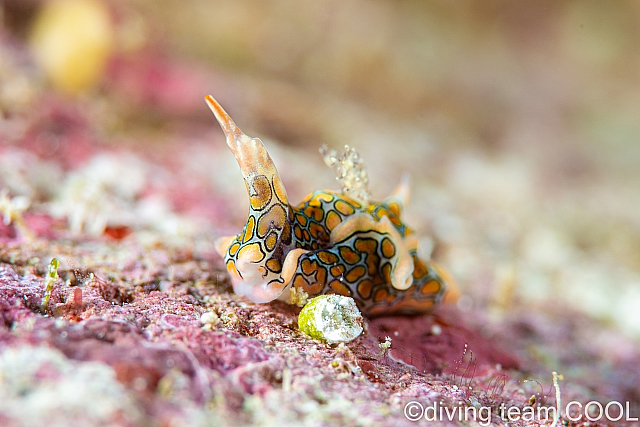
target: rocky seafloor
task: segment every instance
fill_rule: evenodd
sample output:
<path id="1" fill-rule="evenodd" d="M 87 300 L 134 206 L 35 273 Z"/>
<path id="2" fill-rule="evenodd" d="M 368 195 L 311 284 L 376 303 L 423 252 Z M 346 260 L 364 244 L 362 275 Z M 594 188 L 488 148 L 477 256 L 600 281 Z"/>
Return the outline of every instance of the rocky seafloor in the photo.
<path id="1" fill-rule="evenodd" d="M 545 115 L 528 115 L 508 128 L 518 139 L 539 145 L 493 146 L 436 143 L 420 128 L 336 95 L 171 57 L 162 45 L 112 53 L 95 86 L 73 95 L 64 94 L 48 81 L 30 56 L 17 22 L 0 30 L 0 274 L 0 426 L 150 426 L 427 425 L 428 411 L 418 423 L 409 419 L 419 405 L 448 409 L 433 422 L 443 425 L 552 425 L 553 419 L 509 418 L 508 409 L 524 413 L 571 402 L 621 402 L 628 417 L 640 417 L 640 293 L 640 240 L 636 176 L 610 158 L 532 135 L 523 123 L 532 123 L 565 137 L 562 126 L 545 128 Z M 237 233 L 244 223 L 247 198 L 239 170 L 202 98 L 208 91 L 218 98 L 247 134 L 264 137 L 293 202 L 315 189 L 337 186 L 316 149 L 322 143 L 351 144 L 364 156 L 375 199 L 391 189 L 405 171 L 411 172 L 413 194 L 406 220 L 419 234 L 421 255 L 434 258 L 455 277 L 461 297 L 427 315 L 366 318 L 362 335 L 348 344 L 331 345 L 310 339 L 298 329 L 298 307 L 279 302 L 258 305 L 234 294 L 222 260 L 212 244 L 218 236 Z M 47 308 L 42 307 L 51 259 L 60 261 Z M 7 1 L 5 21 L 37 7 Z M 430 107 L 434 116 L 460 101 L 455 93 Z M 606 425 L 607 421 L 571 421 L 564 413 L 558 422 L 565 426 Z M 131 18 L 125 2 L 115 9 L 119 25 Z M 529 105 L 529 97 L 513 95 L 519 105 Z M 554 389 L 553 371 L 563 376 Z M 459 414 L 476 410 L 476 418 Z M 577 97 L 567 89 L 567 100 Z"/>
<path id="2" fill-rule="evenodd" d="M 198 186 L 198 174 L 177 182 L 194 165 L 188 161 L 172 171 L 162 154 L 154 153 L 155 161 L 145 160 L 144 152 L 87 150 L 88 166 L 76 168 L 62 164 L 55 156 L 74 152 L 77 143 L 62 132 L 54 156 L 45 159 L 27 144 L 3 146 L 2 161 L 13 162 L 4 175 L 31 187 L 33 204 L 25 211 L 8 195 L 14 221 L 0 228 L 0 311 L 3 320 L 0 335 L 0 420 L 6 426 L 68 425 L 412 425 L 405 415 L 405 405 L 412 401 L 451 408 L 490 408 L 492 424 L 507 424 L 505 408 L 547 407 L 555 405 L 552 370 L 565 375 L 560 385 L 564 401 L 622 401 L 637 409 L 640 355 L 637 346 L 612 325 L 603 324 L 558 302 L 533 310 L 513 296 L 504 308 L 500 294 L 490 304 L 462 295 L 457 304 L 442 305 L 430 315 L 385 317 L 365 321 L 365 334 L 348 344 L 330 345 L 312 340 L 297 328 L 299 308 L 280 302 L 256 304 L 234 294 L 222 262 L 211 243 L 219 232 L 233 227 L 224 221 L 226 199 Z M 42 309 L 48 265 L 53 257 L 61 261 L 47 310 Z M 206 212 L 209 223 L 196 215 L 203 205 L 213 207 Z M 165 152 L 168 157 L 178 149 L 169 145 Z M 56 181 L 47 181 L 46 173 L 61 177 Z M 524 418 L 509 425 L 532 424 Z M 102 212 L 113 213 L 101 224 Z M 91 125 L 78 125 L 84 133 Z M 45 114 L 55 114 L 55 104 Z M 33 126 L 43 126 L 41 116 Z M 389 336 L 391 348 L 383 346 Z M 74 223 L 73 212 L 81 212 Z M 214 159 L 218 150 L 207 153 Z"/>

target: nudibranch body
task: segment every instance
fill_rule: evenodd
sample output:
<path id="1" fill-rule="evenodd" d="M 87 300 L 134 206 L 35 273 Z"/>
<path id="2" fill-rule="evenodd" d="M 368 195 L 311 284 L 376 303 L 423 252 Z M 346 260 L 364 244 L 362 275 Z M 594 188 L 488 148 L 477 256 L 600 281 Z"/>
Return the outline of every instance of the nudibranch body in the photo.
<path id="1" fill-rule="evenodd" d="M 386 314 L 419 314 L 429 310 L 442 299 L 445 291 L 444 273 L 433 263 L 420 260 L 417 255 L 417 240 L 410 229 L 402 222 L 401 215 L 408 198 L 408 184 L 405 180 L 390 197 L 379 203 L 363 202 L 335 191 L 317 191 L 311 194 L 297 207 L 289 204 L 285 188 L 273 162 L 260 139 L 245 135 L 216 101 L 210 95 L 205 98 L 225 133 L 227 144 L 236 158 L 243 174 L 250 200 L 249 217 L 240 235 L 221 238 L 215 245 L 224 258 L 236 293 L 245 296 L 254 302 L 268 302 L 279 298 L 286 299 L 290 286 L 313 297 L 322 294 L 337 294 L 354 298 L 360 310 L 369 317 Z"/>

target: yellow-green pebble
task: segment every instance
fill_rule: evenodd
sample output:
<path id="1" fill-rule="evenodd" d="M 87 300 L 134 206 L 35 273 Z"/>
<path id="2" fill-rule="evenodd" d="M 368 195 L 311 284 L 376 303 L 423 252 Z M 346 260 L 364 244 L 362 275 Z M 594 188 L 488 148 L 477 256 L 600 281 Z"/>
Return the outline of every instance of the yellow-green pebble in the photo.
<path id="1" fill-rule="evenodd" d="M 312 338 L 330 343 L 349 342 L 358 337 L 363 332 L 363 319 L 361 314 L 352 298 L 338 295 L 321 295 L 310 300 L 301 311 L 298 320 L 299 328 L 306 334 Z"/>

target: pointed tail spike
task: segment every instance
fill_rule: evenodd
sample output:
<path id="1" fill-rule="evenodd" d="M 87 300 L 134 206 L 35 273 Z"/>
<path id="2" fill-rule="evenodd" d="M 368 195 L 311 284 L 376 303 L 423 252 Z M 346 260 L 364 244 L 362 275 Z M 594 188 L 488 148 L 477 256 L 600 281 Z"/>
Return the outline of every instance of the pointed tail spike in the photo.
<path id="1" fill-rule="evenodd" d="M 408 173 L 404 173 L 398 186 L 394 190 L 389 197 L 388 197 L 383 201 L 386 203 L 393 206 L 397 206 L 398 212 L 394 212 L 400 216 L 403 212 L 409 202 L 410 196 L 410 176 Z"/>
<path id="2" fill-rule="evenodd" d="M 399 184 L 393 192 L 392 195 L 402 201 L 403 206 L 405 207 L 408 205 L 410 198 L 410 177 L 409 173 L 404 173 L 401 178 L 401 180 Z"/>

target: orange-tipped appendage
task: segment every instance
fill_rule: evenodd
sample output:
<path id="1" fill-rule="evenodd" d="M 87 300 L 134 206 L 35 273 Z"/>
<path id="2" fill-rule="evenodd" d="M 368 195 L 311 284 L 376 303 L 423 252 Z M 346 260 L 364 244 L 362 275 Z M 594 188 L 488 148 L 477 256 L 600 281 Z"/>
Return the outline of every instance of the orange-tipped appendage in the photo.
<path id="1" fill-rule="evenodd" d="M 227 144 L 239 164 L 249 190 L 249 196 L 263 198 L 267 201 L 271 200 L 270 206 L 277 200 L 270 197 L 269 188 L 265 188 L 265 183 L 271 183 L 280 201 L 285 204 L 287 203 L 286 191 L 273 162 L 262 142 L 259 138 L 253 138 L 243 133 L 216 100 L 212 96 L 208 95 L 204 98 L 214 114 L 225 134 Z M 269 208 L 261 204 L 261 208 Z"/>
<path id="2" fill-rule="evenodd" d="M 205 99 L 209 107 L 212 111 L 220 124 L 226 136 L 227 135 L 240 135 L 243 133 L 237 126 L 227 113 L 214 98 L 210 95 L 206 95 Z"/>

